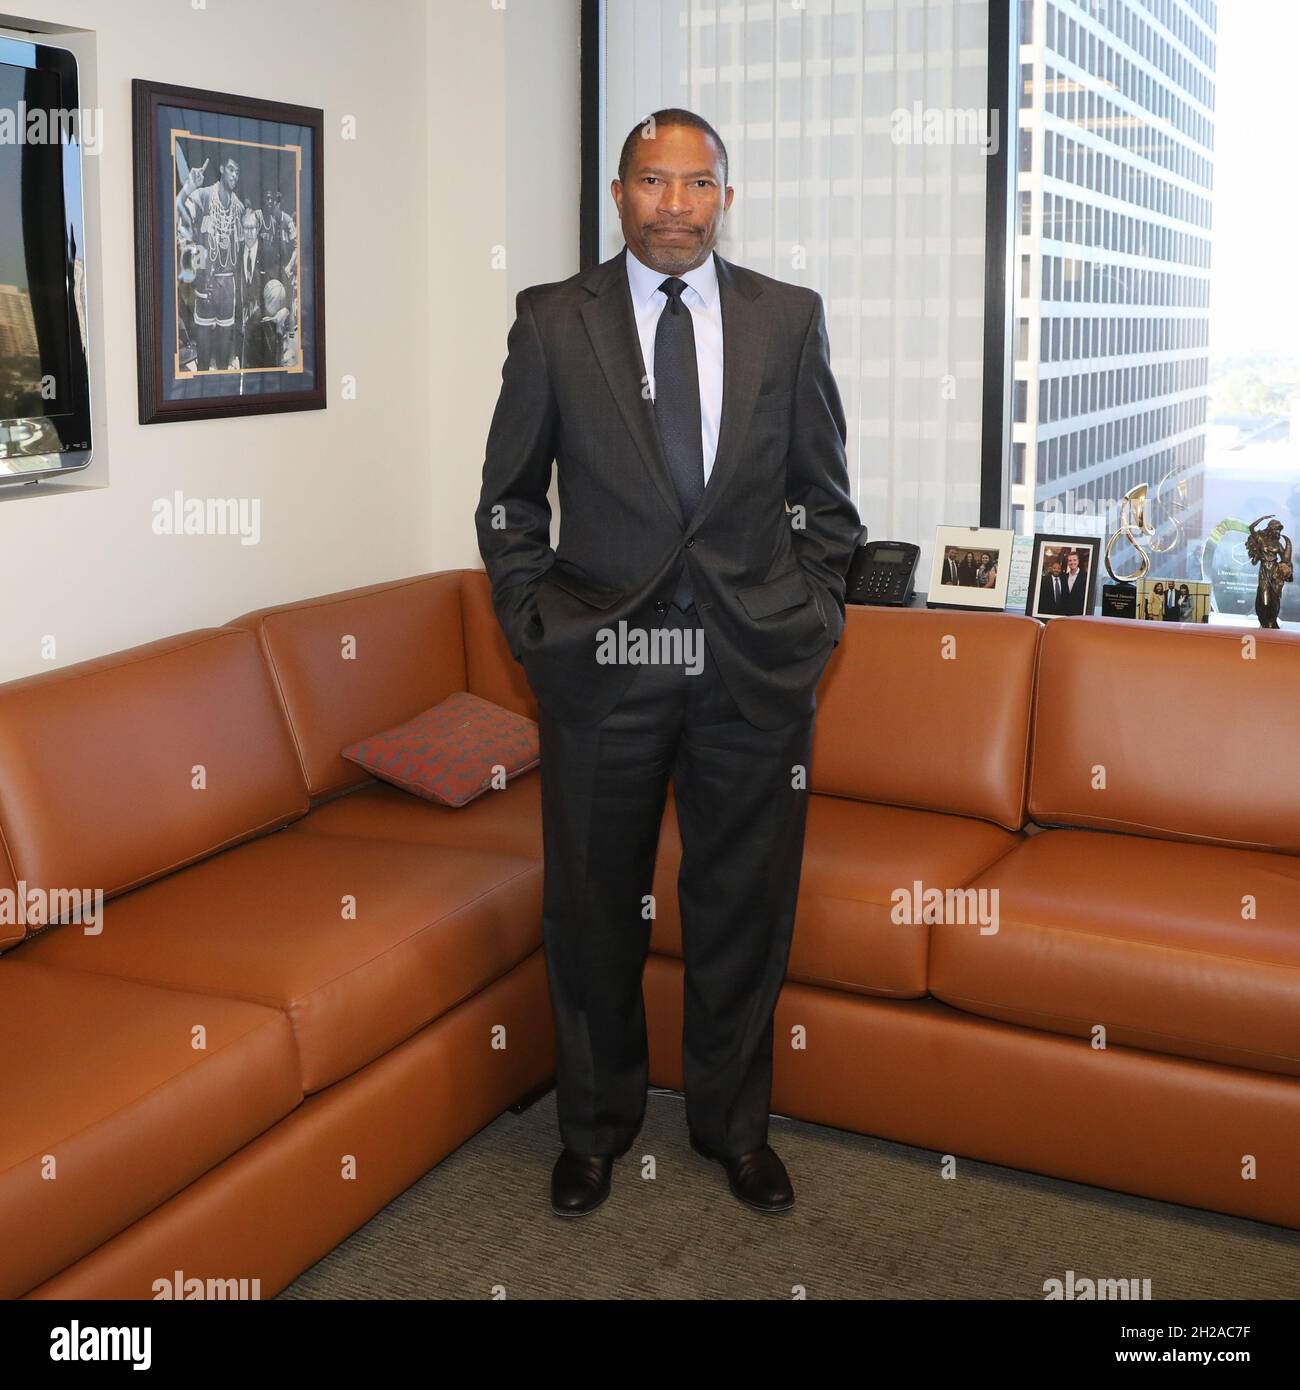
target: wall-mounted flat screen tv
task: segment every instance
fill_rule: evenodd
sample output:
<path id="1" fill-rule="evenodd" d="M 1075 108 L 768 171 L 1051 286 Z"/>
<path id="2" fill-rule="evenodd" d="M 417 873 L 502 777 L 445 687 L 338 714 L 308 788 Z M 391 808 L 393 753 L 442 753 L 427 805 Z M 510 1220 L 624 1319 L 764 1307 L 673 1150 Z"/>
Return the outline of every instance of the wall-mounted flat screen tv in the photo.
<path id="1" fill-rule="evenodd" d="M 75 57 L 64 49 L 0 37 L 0 487 L 55 478 L 85 467 L 92 456 L 78 75 Z"/>

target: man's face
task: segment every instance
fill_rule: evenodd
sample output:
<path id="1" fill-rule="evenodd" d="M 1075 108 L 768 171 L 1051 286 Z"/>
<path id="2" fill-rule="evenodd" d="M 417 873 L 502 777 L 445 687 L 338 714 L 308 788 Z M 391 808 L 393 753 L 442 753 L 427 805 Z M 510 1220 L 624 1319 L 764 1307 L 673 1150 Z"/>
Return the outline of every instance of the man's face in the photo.
<path id="1" fill-rule="evenodd" d="M 947 547 L 947 558 L 951 560 L 956 558 L 957 552 L 956 547 Z"/>
<path id="2" fill-rule="evenodd" d="M 277 193 L 268 189 L 264 195 L 264 209 L 268 217 L 273 219 L 278 212 L 280 207 L 280 199 Z"/>
<path id="3" fill-rule="evenodd" d="M 726 212 L 732 203 L 735 189 L 723 186 L 721 152 L 703 130 L 681 126 L 657 126 L 653 138 L 638 137 L 628 163 L 626 183 L 614 178 L 612 187 L 626 243 L 635 256 L 651 268 L 664 274 L 679 275 L 702 264 L 712 252 Z"/>
<path id="4" fill-rule="evenodd" d="M 1079 567 L 1078 553 L 1072 552 L 1067 557 L 1067 566 L 1068 572 L 1072 574 L 1077 572 Z"/>
<path id="5" fill-rule="evenodd" d="M 258 228 L 256 217 L 250 213 L 243 218 L 243 235 L 246 246 L 256 244 L 258 237 Z"/>
<path id="6" fill-rule="evenodd" d="M 222 180 L 227 190 L 231 192 L 235 190 L 239 177 L 239 166 L 234 160 L 228 160 L 222 168 Z"/>

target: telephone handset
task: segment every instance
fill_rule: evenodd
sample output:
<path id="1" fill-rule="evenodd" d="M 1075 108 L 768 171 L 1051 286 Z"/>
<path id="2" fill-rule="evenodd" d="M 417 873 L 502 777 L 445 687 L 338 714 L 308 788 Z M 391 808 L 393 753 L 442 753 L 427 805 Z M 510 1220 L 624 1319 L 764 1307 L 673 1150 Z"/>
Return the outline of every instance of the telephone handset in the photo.
<path id="1" fill-rule="evenodd" d="M 859 547 L 853 558 L 846 581 L 846 601 L 866 605 L 906 606 L 913 594 L 915 573 L 920 555 L 919 546 L 907 542 L 871 541 Z"/>

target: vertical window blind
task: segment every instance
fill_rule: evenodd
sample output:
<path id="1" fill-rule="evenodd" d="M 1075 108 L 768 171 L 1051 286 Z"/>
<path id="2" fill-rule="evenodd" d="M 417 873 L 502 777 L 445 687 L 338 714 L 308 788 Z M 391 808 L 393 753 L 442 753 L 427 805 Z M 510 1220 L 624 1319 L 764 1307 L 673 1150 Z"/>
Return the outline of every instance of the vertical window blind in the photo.
<path id="1" fill-rule="evenodd" d="M 869 538 L 915 541 L 923 546 L 922 577 L 928 572 L 935 526 L 979 523 L 987 147 L 1007 134 L 988 125 L 988 0 L 610 0 L 604 5 L 601 98 L 602 260 L 619 252 L 624 242 L 609 187 L 627 133 L 656 109 L 677 105 L 698 112 L 716 128 L 727 146 L 736 198 L 716 248 L 725 259 L 819 291 L 825 304 L 833 364 L 846 412 L 850 477 Z"/>

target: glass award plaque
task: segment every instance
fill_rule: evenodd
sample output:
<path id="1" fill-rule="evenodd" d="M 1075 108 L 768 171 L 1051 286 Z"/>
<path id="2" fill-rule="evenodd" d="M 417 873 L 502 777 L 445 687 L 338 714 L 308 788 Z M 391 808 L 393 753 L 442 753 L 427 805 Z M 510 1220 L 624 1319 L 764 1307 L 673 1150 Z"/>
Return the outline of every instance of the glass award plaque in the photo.
<path id="1" fill-rule="evenodd" d="M 1222 614 L 1253 615 L 1258 582 L 1258 572 L 1252 564 L 1245 544 L 1250 532 L 1246 523 L 1235 518 L 1225 518 L 1216 525 L 1207 537 L 1201 557 L 1202 578 L 1210 584 L 1214 611 Z"/>

